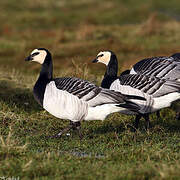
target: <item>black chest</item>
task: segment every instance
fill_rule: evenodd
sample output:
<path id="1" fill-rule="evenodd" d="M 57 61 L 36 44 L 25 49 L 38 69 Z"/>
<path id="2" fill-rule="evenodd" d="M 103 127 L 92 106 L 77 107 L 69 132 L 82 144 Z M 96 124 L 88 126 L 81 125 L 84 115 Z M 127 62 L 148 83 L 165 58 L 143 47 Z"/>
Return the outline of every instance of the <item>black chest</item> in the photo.
<path id="1" fill-rule="evenodd" d="M 117 78 L 117 76 L 108 76 L 104 77 L 103 81 L 102 79 L 101 87 L 108 89 L 109 89 L 111 85 Z"/>

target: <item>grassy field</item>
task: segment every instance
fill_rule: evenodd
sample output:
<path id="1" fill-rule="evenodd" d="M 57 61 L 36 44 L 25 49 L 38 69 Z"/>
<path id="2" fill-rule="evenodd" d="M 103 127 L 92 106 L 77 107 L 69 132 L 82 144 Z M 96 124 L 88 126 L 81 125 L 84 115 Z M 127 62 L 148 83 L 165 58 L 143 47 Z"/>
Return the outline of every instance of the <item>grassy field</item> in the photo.
<path id="1" fill-rule="evenodd" d="M 66 126 L 70 122 L 55 118 L 40 107 L 33 98 L 32 89 L 40 70 L 40 66 L 35 63 L 28 63 L 23 60 L 34 48 L 41 47 L 47 48 L 53 53 L 54 71 L 55 77 L 66 76 L 74 76 L 87 79 L 99 85 L 103 76 L 105 68 L 102 64 L 92 64 L 91 62 L 100 50 L 112 50 L 117 54 L 119 62 L 119 72 L 126 69 L 139 60 L 145 57 L 167 55 L 180 51 L 180 24 L 179 20 L 180 2 L 175 0 L 151 0 L 147 1 L 135 0 L 116 0 L 110 1 L 80 0 L 76 1 L 70 0 L 53 1 L 27 0 L 8 0 L 0 2 L 0 20 L 1 24 L 0 31 L 0 109 L 0 178 L 33 179 L 127 179 L 180 179 L 180 122 L 174 119 L 175 113 L 170 109 L 161 110 L 161 120 L 152 113 L 151 118 L 152 128 L 146 132 L 144 128 L 144 120 L 141 121 L 140 129 L 135 133 L 128 128 L 134 121 L 134 117 L 122 115 L 116 113 L 109 116 L 104 122 L 96 121 L 82 123 L 82 132 L 84 137 L 81 141 L 76 131 L 69 136 L 64 136 L 60 139 L 48 139 L 47 136 L 53 135 Z"/>

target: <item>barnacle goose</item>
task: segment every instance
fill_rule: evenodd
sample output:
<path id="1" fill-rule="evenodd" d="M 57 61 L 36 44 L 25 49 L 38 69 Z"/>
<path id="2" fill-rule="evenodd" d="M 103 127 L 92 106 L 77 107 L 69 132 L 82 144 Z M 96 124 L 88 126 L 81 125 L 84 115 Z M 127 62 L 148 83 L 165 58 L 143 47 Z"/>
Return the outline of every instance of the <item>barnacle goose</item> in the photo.
<path id="1" fill-rule="evenodd" d="M 165 79 L 175 80 L 180 81 L 180 53 L 176 53 L 172 55 L 168 57 L 169 56 L 154 57 L 148 58 L 141 60 L 134 65 L 133 66 L 130 70 L 125 71 L 124 73 L 136 74 L 139 73 L 147 75 L 154 76 Z M 178 104 L 180 104 L 180 101 L 179 103 L 175 103 L 177 104 L 172 107 L 175 109 L 177 113 L 176 118 L 180 120 L 180 107 Z"/>
<path id="2" fill-rule="evenodd" d="M 148 113 L 155 112 L 163 108 L 168 107 L 172 104 L 171 103 L 179 99 L 180 99 L 180 82 L 171 80 L 163 79 L 157 77 L 138 74 L 129 74 L 128 75 L 129 71 L 124 72 L 120 77 L 117 76 L 118 68 L 118 64 L 116 55 L 111 51 L 109 51 L 99 52 L 95 60 L 91 61 L 94 63 L 98 62 L 103 63 L 107 66 L 107 68 L 103 79 L 101 85 L 101 87 L 106 88 L 113 90 L 119 91 L 125 94 L 141 95 L 144 97 L 146 97 L 147 101 L 143 102 L 144 104 L 144 108 L 142 105 L 142 109 L 138 112 L 142 112 L 137 117 L 136 115 L 135 125 L 136 129 L 138 126 L 139 120 L 143 115 L 147 123 L 146 125 L 148 128 L 149 124 L 149 117 Z"/>
<path id="3" fill-rule="evenodd" d="M 139 109 L 139 106 L 135 103 L 131 102 L 130 99 L 140 99 L 143 101 L 146 99 L 136 96 L 126 96 L 118 92 L 113 91 L 98 87 L 92 83 L 78 78 L 73 77 L 69 77 L 53 78 L 53 67 L 51 53 L 47 49 L 43 48 L 39 48 L 33 50 L 31 54 L 24 60 L 29 61 L 34 61 L 39 63 L 42 65 L 41 70 L 39 77 L 34 86 L 33 91 L 34 96 L 36 101 L 46 110 L 51 114 L 58 118 L 67 119 L 71 121 L 70 125 L 66 128 L 53 137 L 59 137 L 71 128 L 76 129 L 80 129 L 80 122 L 83 120 L 105 120 L 106 116 L 114 112 L 119 112 L 128 109 L 128 110 L 136 113 Z"/>

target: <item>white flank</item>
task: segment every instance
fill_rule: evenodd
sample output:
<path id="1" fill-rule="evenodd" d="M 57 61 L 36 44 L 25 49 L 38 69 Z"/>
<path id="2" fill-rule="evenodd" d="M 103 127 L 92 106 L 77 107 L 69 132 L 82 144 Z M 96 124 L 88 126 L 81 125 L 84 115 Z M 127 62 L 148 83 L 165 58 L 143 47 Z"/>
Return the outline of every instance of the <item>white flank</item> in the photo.
<path id="1" fill-rule="evenodd" d="M 88 113 L 86 117 L 85 116 L 85 120 L 103 120 L 110 114 L 116 112 L 124 112 L 124 114 L 136 114 L 130 111 L 126 112 L 128 111 L 124 108 L 118 107 L 114 104 L 106 104 L 104 105 L 93 107 L 89 107 L 88 109 Z"/>
<path id="2" fill-rule="evenodd" d="M 176 101 L 176 100 L 180 99 L 180 93 L 176 92 L 175 93 L 171 93 L 167 95 L 161 96 L 163 97 L 154 98 L 153 110 L 152 111 L 154 112 L 158 110 L 163 108 L 170 107 L 172 102 Z"/>
<path id="3" fill-rule="evenodd" d="M 81 100 L 77 97 L 65 91 L 57 89 L 55 85 L 54 81 L 53 81 L 48 84 L 47 84 L 44 96 L 43 107 L 51 114 L 58 118 L 63 119 L 68 119 L 75 122 L 75 121 L 88 120 L 103 120 L 110 114 L 116 112 L 121 112 L 125 114 L 136 114 L 124 108 L 118 107 L 114 104 L 104 104 L 99 106 L 93 107 L 89 107 L 87 102 Z"/>
<path id="4" fill-rule="evenodd" d="M 88 109 L 88 104 L 84 101 L 81 100 L 77 97 L 65 91 L 57 89 L 54 81 L 53 81 L 48 84 L 47 84 L 44 96 L 43 105 L 44 109 L 45 109 L 50 113 L 56 117 L 63 119 L 68 119 L 72 121 L 78 121 L 83 120 L 86 115 L 87 115 Z"/>

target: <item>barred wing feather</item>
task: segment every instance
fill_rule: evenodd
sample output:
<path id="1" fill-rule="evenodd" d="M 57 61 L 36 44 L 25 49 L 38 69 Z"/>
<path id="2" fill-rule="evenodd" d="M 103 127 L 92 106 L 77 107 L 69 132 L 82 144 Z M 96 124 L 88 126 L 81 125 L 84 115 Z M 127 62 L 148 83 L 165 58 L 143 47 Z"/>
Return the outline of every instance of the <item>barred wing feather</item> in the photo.
<path id="1" fill-rule="evenodd" d="M 134 65 L 132 70 L 131 70 L 130 74 L 135 74 L 134 71 L 137 73 L 139 73 L 151 76 L 155 76 L 161 78 L 169 79 L 174 80 L 180 79 L 180 60 L 175 56 L 173 57 L 156 57 L 144 59 L 140 61 Z"/>
<path id="2" fill-rule="evenodd" d="M 101 88 L 89 82 L 78 78 L 70 77 L 66 77 L 64 78 L 60 78 L 54 79 L 56 86 L 58 89 L 66 91 L 76 96 L 80 99 L 86 101 L 90 105 L 88 106 L 93 106 L 111 103 L 120 103 L 124 102 L 123 99 L 125 96 L 118 92 L 115 92 Z"/>
<path id="3" fill-rule="evenodd" d="M 144 98 L 136 96 L 126 95 L 127 96 L 124 95 L 120 92 L 116 92 L 112 90 L 105 89 L 97 86 L 92 83 L 89 82 L 78 78 L 70 77 L 66 77 L 64 78 L 60 78 L 54 79 L 56 86 L 58 89 L 66 91 L 82 100 L 87 102 L 90 107 L 93 107 L 98 105 L 107 104 L 120 104 L 125 102 L 126 100 L 131 99 L 138 99 L 145 100 Z"/>
<path id="4" fill-rule="evenodd" d="M 124 75 L 119 77 L 119 78 L 121 85 L 127 85 L 140 90 L 150 95 L 153 95 L 153 97 L 157 97 L 165 95 L 171 93 L 176 92 L 180 92 L 180 82 L 176 81 L 169 80 L 163 79 L 161 79 L 157 77 L 141 75 L 142 74 L 130 74 L 128 75 Z"/>

